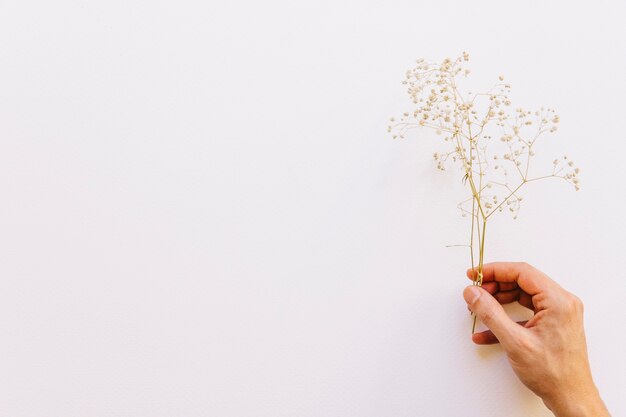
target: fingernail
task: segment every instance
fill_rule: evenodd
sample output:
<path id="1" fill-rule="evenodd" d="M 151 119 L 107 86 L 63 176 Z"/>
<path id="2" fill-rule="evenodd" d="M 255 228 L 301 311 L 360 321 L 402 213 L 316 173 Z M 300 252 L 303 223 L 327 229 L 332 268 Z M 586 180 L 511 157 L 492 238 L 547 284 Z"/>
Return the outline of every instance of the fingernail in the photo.
<path id="1" fill-rule="evenodd" d="M 463 293 L 465 301 L 471 306 L 477 301 L 481 294 L 481 290 L 478 287 L 474 286 L 467 286 Z"/>

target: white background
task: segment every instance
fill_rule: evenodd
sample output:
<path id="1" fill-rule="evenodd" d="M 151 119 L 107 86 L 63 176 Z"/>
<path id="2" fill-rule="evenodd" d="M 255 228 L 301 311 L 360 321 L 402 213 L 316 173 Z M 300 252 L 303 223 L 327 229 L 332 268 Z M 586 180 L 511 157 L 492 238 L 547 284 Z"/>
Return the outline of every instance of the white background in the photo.
<path id="1" fill-rule="evenodd" d="M 536 151 L 550 158 L 566 152 L 582 169 L 582 190 L 577 193 L 564 183 L 546 182 L 527 192 L 519 220 L 494 220 L 486 260 L 527 260 L 584 299 L 590 355 L 596 382 L 614 416 L 626 415 L 625 252 L 625 34 L 621 2 L 355 1 L 278 2 L 136 1 L 0 1 L 0 6 L 0 415 L 13 417 L 92 416 L 324 416 L 546 416 L 551 414 L 513 375 L 499 346 L 477 347 L 469 339 L 471 321 L 461 296 L 468 259 L 466 250 L 444 246 L 464 243 L 469 229 L 454 207 L 465 195 L 458 174 L 436 172 L 430 154 L 441 147 L 434 135 L 420 130 L 403 141 L 392 141 L 385 132 L 388 117 L 410 108 L 400 81 L 417 57 L 438 60 L 468 50 L 476 88 L 487 86 L 501 73 L 513 84 L 513 100 L 526 107 L 553 106 L 561 113 L 561 130 Z"/>

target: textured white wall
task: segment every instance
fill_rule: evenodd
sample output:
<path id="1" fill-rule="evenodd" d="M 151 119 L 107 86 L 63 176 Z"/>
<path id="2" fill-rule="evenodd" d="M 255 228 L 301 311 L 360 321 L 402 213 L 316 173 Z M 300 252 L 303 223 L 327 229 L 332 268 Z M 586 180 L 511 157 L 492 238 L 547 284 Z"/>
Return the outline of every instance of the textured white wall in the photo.
<path id="1" fill-rule="evenodd" d="M 526 260 L 544 270 L 585 301 L 591 361 L 597 383 L 613 415 L 625 415 L 626 367 L 624 242 L 626 233 L 624 177 L 626 96 L 623 11 L 619 2 L 537 2 L 365 1 L 266 2 L 19 0 L 0 3 L 0 416 L 139 416 L 396 417 L 407 416 L 548 416 L 542 404 L 515 379 L 499 347 L 475 347 L 469 339 L 470 320 L 461 296 L 468 253 L 444 245 L 464 242 L 468 227 L 454 207 L 463 190 L 457 175 L 435 172 L 430 154 L 439 147 L 432 135 L 420 131 L 405 141 L 392 141 L 385 133 L 386 119 L 408 105 L 399 82 L 416 57 L 438 59 L 469 50 L 477 86 L 503 73 L 513 85 L 513 99 L 525 106 L 554 105 L 562 116 L 561 130 L 538 151 L 549 156 L 565 150 L 583 168 L 583 190 L 577 194 L 563 183 L 541 183 L 528 193 L 518 222 L 494 221 L 487 249 L 487 260 Z"/>

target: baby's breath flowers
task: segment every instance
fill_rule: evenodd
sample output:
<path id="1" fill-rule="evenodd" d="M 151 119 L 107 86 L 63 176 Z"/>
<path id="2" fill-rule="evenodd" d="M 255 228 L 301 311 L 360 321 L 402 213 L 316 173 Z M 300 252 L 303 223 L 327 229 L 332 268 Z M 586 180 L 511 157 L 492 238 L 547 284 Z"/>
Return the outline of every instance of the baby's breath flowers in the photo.
<path id="1" fill-rule="evenodd" d="M 538 138 L 557 131 L 560 120 L 554 109 L 542 107 L 535 111 L 513 106 L 510 96 L 511 88 L 502 75 L 488 91 L 462 93 L 459 88 L 460 80 L 468 76 L 471 71 L 464 66 L 469 60 L 469 54 L 464 52 L 456 59 L 447 58 L 439 63 L 431 63 L 419 58 L 414 67 L 407 71 L 402 84 L 406 86 L 408 95 L 414 106 L 413 110 L 405 112 L 397 119 L 391 117 L 388 131 L 394 139 L 404 138 L 410 130 L 420 127 L 432 129 L 441 136 L 446 146 L 445 150 L 432 154 L 438 170 L 445 170 L 452 164 L 459 165 L 463 174 L 463 182 L 468 186 L 469 196 L 457 205 L 463 216 L 471 218 L 470 251 L 472 268 L 478 269 L 474 285 L 482 285 L 486 228 L 493 215 L 502 212 L 508 212 L 516 220 L 523 197 L 521 193 L 527 184 L 543 179 L 554 178 L 564 180 L 579 189 L 579 168 L 566 156 L 554 159 L 552 166 L 536 175 L 532 170 Z"/>

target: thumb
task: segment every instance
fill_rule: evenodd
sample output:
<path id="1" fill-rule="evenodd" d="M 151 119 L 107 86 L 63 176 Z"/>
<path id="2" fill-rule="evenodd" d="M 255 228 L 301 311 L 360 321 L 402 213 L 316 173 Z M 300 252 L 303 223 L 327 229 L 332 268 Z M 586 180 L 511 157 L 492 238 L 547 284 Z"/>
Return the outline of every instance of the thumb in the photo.
<path id="1" fill-rule="evenodd" d="M 470 309 L 492 332 L 504 347 L 512 342 L 514 337 L 520 330 L 520 326 L 513 321 L 506 313 L 502 307 L 492 295 L 480 287 L 472 285 L 465 288 L 463 295 Z"/>

